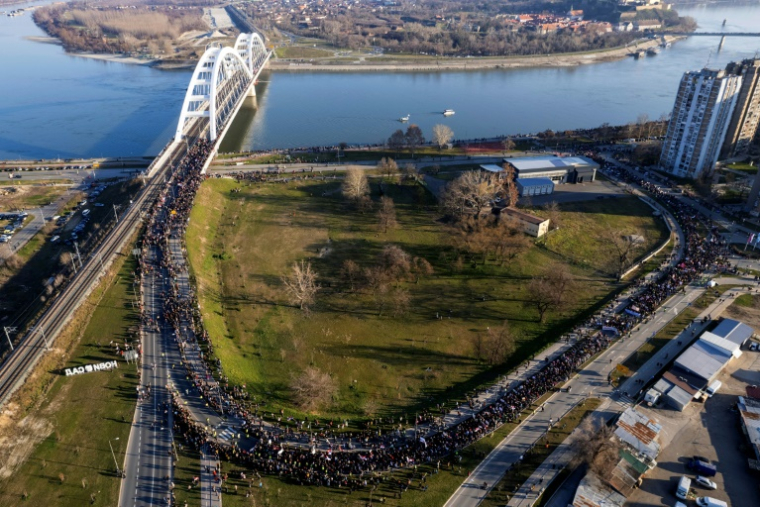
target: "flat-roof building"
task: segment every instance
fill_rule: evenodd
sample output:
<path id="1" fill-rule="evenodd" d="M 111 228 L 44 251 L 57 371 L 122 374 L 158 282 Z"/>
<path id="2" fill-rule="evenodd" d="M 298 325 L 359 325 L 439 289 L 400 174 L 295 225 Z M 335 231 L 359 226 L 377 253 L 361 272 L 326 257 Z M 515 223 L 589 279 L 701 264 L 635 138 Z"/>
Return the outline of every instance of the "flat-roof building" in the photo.
<path id="1" fill-rule="evenodd" d="M 752 337 L 754 333 L 753 328 L 741 322 L 731 319 L 722 319 L 716 328 L 712 330 L 712 334 L 719 336 L 739 345 L 740 347 L 744 345 L 746 341 Z"/>
<path id="2" fill-rule="evenodd" d="M 737 404 L 741 418 L 742 429 L 749 441 L 755 455 L 756 460 L 760 460 L 760 400 L 749 397 L 740 397 Z"/>
<path id="3" fill-rule="evenodd" d="M 599 165 L 592 160 L 584 157 L 537 156 L 539 157 L 523 157 L 505 158 L 504 162 L 514 168 L 517 179 L 530 178 L 548 178 L 557 183 L 581 183 L 594 181 Z"/>
<path id="4" fill-rule="evenodd" d="M 554 182 L 549 178 L 542 177 L 540 178 L 519 178 L 515 181 L 518 191 L 520 197 L 526 196 L 545 195 L 553 193 L 554 189 Z"/>

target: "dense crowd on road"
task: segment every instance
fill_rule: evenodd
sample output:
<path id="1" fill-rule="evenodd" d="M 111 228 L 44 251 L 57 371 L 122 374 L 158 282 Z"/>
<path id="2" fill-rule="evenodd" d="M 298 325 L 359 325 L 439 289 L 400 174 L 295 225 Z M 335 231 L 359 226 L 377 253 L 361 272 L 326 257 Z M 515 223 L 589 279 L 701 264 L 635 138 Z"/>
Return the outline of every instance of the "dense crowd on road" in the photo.
<path id="1" fill-rule="evenodd" d="M 623 168 L 609 169 L 621 180 L 637 185 L 646 192 L 668 208 L 682 229 L 685 241 L 681 258 L 661 268 L 657 276 L 647 281 L 640 279 L 637 283 L 639 289 L 637 293 L 629 298 L 629 303 L 624 312 L 611 319 L 614 324 L 624 329 L 629 329 L 643 319 L 649 318 L 663 302 L 699 277 L 706 270 L 721 272 L 731 268 L 728 261 L 729 249 L 727 242 L 718 235 L 708 222 L 706 218 L 693 207 L 660 187 Z"/>
<path id="2" fill-rule="evenodd" d="M 187 444 L 199 449 L 206 444 L 223 459 L 234 461 L 263 473 L 282 476 L 301 484 L 356 489 L 367 486 L 377 480 L 371 473 L 426 464 L 450 466 L 456 464 L 460 450 L 506 423 L 519 421 L 522 413 L 541 397 L 566 381 L 591 357 L 609 346 L 612 338 L 598 331 L 581 338 L 554 359 L 547 358 L 542 368 L 524 381 L 503 389 L 482 406 L 470 405 L 472 416 L 457 417 L 451 426 L 429 425 L 416 432 L 388 431 L 369 425 L 365 430 L 351 433 L 330 425 L 315 425 L 316 432 L 303 420 L 294 427 L 264 422 L 252 405 L 245 401 L 247 389 L 218 383 L 213 374 L 221 372 L 220 365 L 212 361 L 213 349 L 197 312 L 198 304 L 192 291 L 181 289 L 175 278 L 186 268 L 174 264 L 170 239 L 182 238 L 196 192 L 204 178 L 200 173 L 211 146 L 200 140 L 191 149 L 151 213 L 143 250 L 155 247 L 160 253 L 157 264 L 144 259 L 141 270 L 165 269 L 172 280 L 171 290 L 163 291 L 165 321 L 173 327 L 177 341 L 183 352 L 206 350 L 206 354 L 196 354 L 202 361 L 186 359 L 187 372 L 210 406 L 240 421 L 239 431 L 256 443 L 245 450 L 232 442 L 219 442 L 210 428 L 195 418 L 184 404 L 180 392 L 174 395 L 175 431 Z M 667 298 L 708 268 L 720 268 L 726 265 L 726 245 L 711 235 L 705 236 L 700 233 L 700 216 L 694 209 L 643 181 L 636 181 L 642 188 L 667 205 L 683 229 L 686 241 L 683 259 L 673 265 L 662 269 L 657 280 L 642 283 L 639 291 L 630 300 L 629 311 L 618 324 L 629 327 L 649 316 Z M 417 418 L 416 423 L 429 423 L 445 412 L 443 405 Z M 620 171 L 623 178 L 635 180 L 633 176 Z M 145 316 L 145 326 L 157 325 Z M 143 254 L 143 259 L 154 258 Z"/>

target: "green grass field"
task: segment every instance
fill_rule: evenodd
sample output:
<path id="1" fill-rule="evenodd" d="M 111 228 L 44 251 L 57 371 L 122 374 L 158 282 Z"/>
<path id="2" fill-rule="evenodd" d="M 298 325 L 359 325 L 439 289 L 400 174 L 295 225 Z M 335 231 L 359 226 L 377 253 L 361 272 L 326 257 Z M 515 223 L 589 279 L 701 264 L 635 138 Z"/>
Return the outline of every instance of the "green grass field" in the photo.
<path id="1" fill-rule="evenodd" d="M 24 430 L 15 428 L 13 445 L 1 447 L 3 472 L 12 474 L 0 480 L 0 506 L 37 505 L 91 505 L 91 493 L 96 500 L 92 505 L 111 506 L 117 503 L 120 480 L 114 474 L 114 462 L 109 446 L 110 438 L 120 466 L 122 466 L 136 399 L 137 376 L 135 368 L 119 360 L 119 369 L 109 372 L 96 372 L 66 378 L 57 367 L 43 373 L 40 382 L 49 386 L 39 405 L 25 414 Z M 131 256 L 123 264 L 103 295 L 104 287 L 96 291 L 86 304 L 92 316 L 80 337 L 74 336 L 73 353 L 61 366 L 68 367 L 117 359 L 109 344 L 112 339 L 121 343 L 134 336 L 139 315 L 132 305 L 134 298 L 131 274 L 137 265 Z M 23 459 L 19 466 L 12 464 Z M 58 350 L 56 357 L 64 351 Z"/>
<path id="2" fill-rule="evenodd" d="M 290 400 L 289 384 L 293 375 L 311 364 L 328 373 L 338 382 L 339 394 L 332 408 L 322 415 L 356 420 L 376 414 L 413 417 L 413 413 L 439 401 L 449 400 L 494 379 L 550 343 L 620 287 L 604 272 L 604 256 L 597 247 L 582 245 L 594 255 L 588 266 L 568 266 L 580 281 L 574 308 L 562 315 L 553 315 L 541 326 L 533 309 L 523 307 L 525 283 L 547 262 L 564 260 L 561 254 L 535 247 L 506 265 L 470 259 L 457 269 L 457 252 L 449 246 L 448 231 L 440 222 L 432 197 L 416 185 L 385 185 L 385 192 L 394 197 L 400 227 L 383 234 L 373 212 L 361 213 L 348 207 L 339 193 L 339 182 L 314 181 L 242 186 L 228 179 L 211 179 L 202 185 L 192 213 L 187 237 L 191 267 L 197 283 L 204 320 L 229 380 L 242 384 L 266 404 L 265 411 L 297 415 Z M 396 244 L 412 255 L 427 259 L 436 270 L 433 276 L 396 283 L 411 295 L 411 305 L 404 315 L 392 315 L 386 297 L 366 289 L 352 292 L 340 281 L 339 268 L 345 259 L 352 259 L 365 268 L 372 265 L 385 244 Z M 288 303 L 280 281 L 294 261 L 308 257 L 318 274 L 323 290 L 310 317 Z M 499 326 L 505 319 L 519 336 L 518 348 L 506 365 L 491 367 L 477 360 L 473 342 L 491 326 Z M 655 228 L 650 209 L 637 199 L 600 202 L 584 212 L 611 227 L 632 220 Z M 588 244 L 594 245 L 593 237 L 586 234 Z M 374 198 L 379 188 L 373 183 Z M 571 217 L 581 219 L 581 211 Z"/>
<path id="3" fill-rule="evenodd" d="M 620 197 L 611 199 L 563 203 L 559 206 L 564 215 L 560 229 L 548 233 L 546 241 L 546 248 L 573 264 L 592 269 L 611 277 L 615 275 L 617 265 L 612 260 L 613 252 L 607 242 L 590 240 L 590 238 L 601 238 L 606 231 L 612 230 L 619 231 L 621 236 L 640 231 L 644 238 L 644 242 L 638 252 L 641 257 L 662 243 L 669 235 L 668 229 L 662 220 L 653 218 L 651 208 L 635 197 Z M 537 208 L 532 211 L 541 216 L 547 215 L 543 209 Z"/>

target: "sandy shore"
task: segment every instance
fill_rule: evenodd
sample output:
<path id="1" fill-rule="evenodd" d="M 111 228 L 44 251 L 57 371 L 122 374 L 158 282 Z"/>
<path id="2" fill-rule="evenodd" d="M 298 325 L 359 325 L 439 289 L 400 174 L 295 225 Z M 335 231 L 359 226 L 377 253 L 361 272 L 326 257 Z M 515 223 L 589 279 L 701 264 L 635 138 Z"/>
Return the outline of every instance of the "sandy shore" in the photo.
<path id="1" fill-rule="evenodd" d="M 627 47 L 595 52 L 518 57 L 442 59 L 437 61 L 429 60 L 400 59 L 396 61 L 388 61 L 380 63 L 372 63 L 371 58 L 351 63 L 339 64 L 329 62 L 321 63 L 317 60 L 307 63 L 303 63 L 286 60 L 270 60 L 269 68 L 274 71 L 315 72 L 385 72 L 400 71 L 429 72 L 460 71 L 538 67 L 569 67 L 613 61 L 631 57 L 631 47 Z M 639 42 L 637 48 L 644 49 L 659 45 L 659 39 Z M 684 38 L 683 36 L 675 37 L 668 36 L 667 41 L 674 42 Z"/>

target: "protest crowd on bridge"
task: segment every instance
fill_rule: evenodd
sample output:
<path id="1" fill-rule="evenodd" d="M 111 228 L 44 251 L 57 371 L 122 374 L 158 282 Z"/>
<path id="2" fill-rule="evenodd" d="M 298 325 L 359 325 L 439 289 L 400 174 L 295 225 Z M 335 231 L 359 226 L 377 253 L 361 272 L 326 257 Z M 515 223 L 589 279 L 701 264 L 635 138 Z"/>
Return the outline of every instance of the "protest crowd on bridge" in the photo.
<path id="1" fill-rule="evenodd" d="M 259 413 L 259 406 L 249 400 L 245 386 L 230 386 L 223 377 L 221 365 L 213 359 L 213 348 L 200 318 L 198 302 L 192 291 L 180 291 L 174 277 L 186 268 L 172 261 L 170 238 L 183 237 L 196 192 L 205 177 L 200 173 L 211 148 L 208 143 L 199 140 L 192 147 L 151 213 L 143 247 L 144 252 L 153 247 L 160 252 L 157 262 L 141 261 L 141 272 L 164 269 L 172 281 L 172 290 L 162 292 L 164 319 L 174 330 L 175 339 L 182 350 L 204 350 L 198 362 L 185 358 L 184 369 L 210 407 L 240 422 L 237 432 L 252 444 L 243 448 L 234 441 L 220 442 L 212 429 L 194 416 L 179 391 L 173 395 L 175 433 L 192 447 L 209 449 L 221 458 L 265 474 L 278 475 L 296 483 L 354 490 L 374 486 L 385 479 L 378 472 L 427 464 L 436 471 L 443 467 L 457 466 L 459 451 L 506 423 L 520 421 L 522 413 L 546 393 L 553 391 L 573 376 L 585 362 L 608 347 L 617 334 L 609 335 L 597 329 L 579 336 L 575 342 L 554 358 L 544 357 L 540 370 L 523 382 L 501 388 L 492 401 L 477 405 L 468 401 L 472 416 L 455 418 L 447 427 L 439 418 L 450 410 L 458 413 L 461 401 L 452 401 L 420 416 L 399 419 L 396 430 L 368 423 L 361 429 L 348 430 L 348 424 L 312 420 L 284 421 L 282 415 Z M 635 183 L 666 206 L 682 227 L 685 239 L 683 258 L 661 269 L 654 279 L 639 284 L 626 309 L 605 322 L 624 334 L 652 315 L 660 304 L 708 269 L 719 270 L 726 268 L 727 246 L 713 234 L 701 235 L 699 223 L 705 220 L 694 208 L 619 170 L 618 178 Z M 402 429 L 402 422 L 415 421 L 415 432 Z M 146 328 L 158 325 L 148 317 L 143 317 Z M 398 496 L 411 484 L 398 484 Z M 588 325 L 602 324 L 592 317 Z M 422 479 L 418 488 L 426 488 Z"/>

